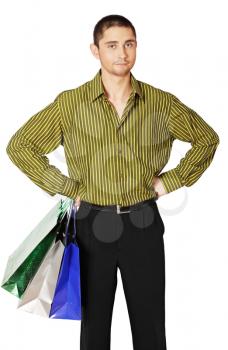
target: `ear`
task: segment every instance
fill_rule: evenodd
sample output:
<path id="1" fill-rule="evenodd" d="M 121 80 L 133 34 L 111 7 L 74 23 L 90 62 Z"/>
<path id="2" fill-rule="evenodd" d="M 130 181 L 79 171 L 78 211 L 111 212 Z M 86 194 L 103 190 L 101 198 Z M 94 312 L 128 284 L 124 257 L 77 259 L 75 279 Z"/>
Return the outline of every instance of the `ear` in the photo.
<path id="1" fill-rule="evenodd" d="M 90 44 L 90 49 L 95 58 L 99 59 L 99 50 L 95 44 L 93 43 Z"/>

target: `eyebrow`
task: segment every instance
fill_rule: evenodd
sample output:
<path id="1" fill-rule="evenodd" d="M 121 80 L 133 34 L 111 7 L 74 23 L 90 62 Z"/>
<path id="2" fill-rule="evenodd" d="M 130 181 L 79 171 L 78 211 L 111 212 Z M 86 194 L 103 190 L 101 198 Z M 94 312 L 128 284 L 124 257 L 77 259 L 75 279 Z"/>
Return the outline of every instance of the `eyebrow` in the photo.
<path id="1" fill-rule="evenodd" d="M 109 44 L 118 43 L 118 41 L 109 41 L 107 42 L 103 43 L 105 44 Z M 130 42 L 136 42 L 136 40 L 134 39 L 129 39 L 125 41 L 125 43 Z"/>

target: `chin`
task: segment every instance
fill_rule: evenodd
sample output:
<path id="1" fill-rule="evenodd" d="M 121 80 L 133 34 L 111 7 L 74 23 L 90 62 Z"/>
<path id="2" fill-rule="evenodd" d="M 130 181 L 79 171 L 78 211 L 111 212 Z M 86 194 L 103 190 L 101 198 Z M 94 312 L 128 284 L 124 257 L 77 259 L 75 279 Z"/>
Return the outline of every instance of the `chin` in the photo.
<path id="1" fill-rule="evenodd" d="M 114 72 L 120 74 L 120 75 L 123 74 L 129 73 L 132 67 L 128 64 L 124 65 L 115 65 Z"/>

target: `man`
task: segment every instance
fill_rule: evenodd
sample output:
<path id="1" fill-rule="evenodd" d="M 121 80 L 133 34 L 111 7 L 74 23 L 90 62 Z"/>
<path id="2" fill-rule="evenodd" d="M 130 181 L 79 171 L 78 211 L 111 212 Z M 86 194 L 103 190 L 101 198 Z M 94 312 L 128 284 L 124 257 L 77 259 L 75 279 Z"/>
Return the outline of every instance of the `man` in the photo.
<path id="1" fill-rule="evenodd" d="M 82 310 L 80 350 L 106 350 L 110 348 L 111 319 L 117 280 L 117 266 L 120 270 L 130 319 L 134 350 L 166 350 L 165 321 L 165 267 L 163 235 L 165 228 L 157 206 L 157 200 L 162 196 L 184 186 L 191 186 L 198 180 L 211 163 L 219 142 L 218 134 L 194 111 L 172 94 L 137 80 L 130 72 L 135 63 L 137 45 L 135 28 L 129 20 L 120 15 L 110 15 L 101 19 L 94 28 L 94 41 L 90 47 L 95 58 L 100 60 L 101 68 L 92 80 L 76 88 L 61 92 L 54 101 L 30 118 L 12 137 L 7 147 L 7 152 L 11 160 L 37 185 L 52 196 L 58 193 L 73 199 L 79 208 L 77 212 L 77 236 L 80 252 L 82 299 Z M 173 141 L 177 139 L 191 143 L 191 148 L 175 168 L 161 173 L 169 158 Z M 51 164 L 45 155 L 56 149 L 60 144 L 64 147 L 69 177 L 62 174 L 58 168 Z"/>

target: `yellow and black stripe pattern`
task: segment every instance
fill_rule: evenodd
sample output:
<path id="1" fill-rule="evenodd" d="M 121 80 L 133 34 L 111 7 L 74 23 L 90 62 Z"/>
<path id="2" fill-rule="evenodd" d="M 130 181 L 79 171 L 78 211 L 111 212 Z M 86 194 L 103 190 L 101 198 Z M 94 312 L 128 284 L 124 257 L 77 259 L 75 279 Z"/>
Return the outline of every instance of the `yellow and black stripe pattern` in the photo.
<path id="1" fill-rule="evenodd" d="M 121 118 L 114 107 L 105 95 L 101 74 L 101 68 L 93 79 L 76 88 L 60 92 L 54 101 L 34 115 L 16 131 L 9 141 L 6 150 L 8 155 L 13 163 L 38 186 L 52 196 L 58 193 L 71 198 L 79 196 L 83 200 L 101 205 L 116 204 L 125 206 L 157 196 L 152 184 L 153 176 L 159 176 L 167 192 L 173 191 L 183 186 L 191 186 L 196 182 L 211 163 L 219 142 L 218 134 L 194 111 L 181 102 L 177 97 L 170 93 L 138 80 L 131 74 L 132 91 Z M 169 159 L 173 142 L 176 139 L 191 143 L 191 147 L 175 168 L 161 173 Z M 64 175 L 57 167 L 50 163 L 47 154 L 53 151 L 62 144 L 64 151 L 69 176 Z"/>

